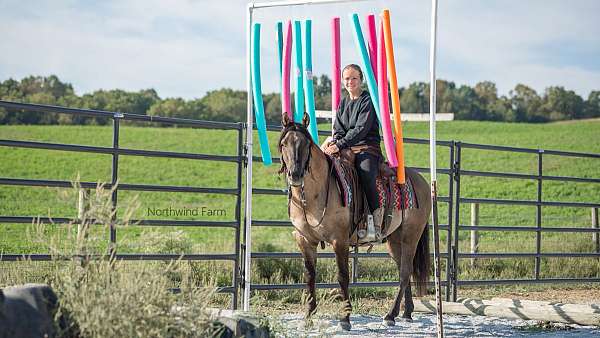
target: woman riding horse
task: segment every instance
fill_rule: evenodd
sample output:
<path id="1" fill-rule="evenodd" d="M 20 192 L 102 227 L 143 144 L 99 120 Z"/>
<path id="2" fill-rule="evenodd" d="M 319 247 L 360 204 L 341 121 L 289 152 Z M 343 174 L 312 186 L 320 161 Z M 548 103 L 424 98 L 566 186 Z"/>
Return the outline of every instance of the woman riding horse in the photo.
<path id="1" fill-rule="evenodd" d="M 384 211 L 380 205 L 376 185 L 376 180 L 380 162 L 383 157 L 380 146 L 381 138 L 379 132 L 379 126 L 374 107 L 369 93 L 362 90 L 363 74 L 361 68 L 355 64 L 349 64 L 342 70 L 342 80 L 348 95 L 341 100 L 335 117 L 333 138 L 326 140 L 322 147 L 325 153 L 329 155 L 339 154 L 341 150 L 348 149 L 354 153 L 356 170 L 368 203 L 369 213 L 367 226 L 368 232 L 359 231 L 358 236 L 366 242 L 375 240 L 379 238 Z"/>

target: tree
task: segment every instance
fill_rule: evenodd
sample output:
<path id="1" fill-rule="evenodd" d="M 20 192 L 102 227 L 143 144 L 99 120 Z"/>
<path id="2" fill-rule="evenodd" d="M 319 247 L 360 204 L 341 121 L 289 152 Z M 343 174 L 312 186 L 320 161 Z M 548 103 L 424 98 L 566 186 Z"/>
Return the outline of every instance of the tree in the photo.
<path id="1" fill-rule="evenodd" d="M 425 113 L 429 112 L 428 101 L 428 85 L 423 82 L 415 82 L 410 84 L 408 88 L 401 91 L 401 105 L 403 112 L 410 113 Z"/>
<path id="2" fill-rule="evenodd" d="M 600 91 L 591 91 L 586 102 L 585 103 L 584 113 L 584 117 L 590 118 L 595 117 L 600 117 Z"/>
<path id="3" fill-rule="evenodd" d="M 542 122 L 543 118 L 538 113 L 542 100 L 534 89 L 522 84 L 517 84 L 514 90 L 509 91 L 511 106 L 511 115 L 506 117 L 508 121 L 521 122 L 531 121 Z"/>
<path id="4" fill-rule="evenodd" d="M 224 88 L 219 90 L 209 91 L 201 100 L 207 109 L 207 116 L 208 120 L 221 121 L 238 122 L 246 120 L 247 102 L 247 96 L 246 91 L 241 91 Z"/>
<path id="5" fill-rule="evenodd" d="M 540 111 L 547 120 L 558 120 L 575 119 L 583 117 L 584 103 L 583 99 L 572 90 L 567 91 L 562 86 L 554 86 L 546 89 Z"/>

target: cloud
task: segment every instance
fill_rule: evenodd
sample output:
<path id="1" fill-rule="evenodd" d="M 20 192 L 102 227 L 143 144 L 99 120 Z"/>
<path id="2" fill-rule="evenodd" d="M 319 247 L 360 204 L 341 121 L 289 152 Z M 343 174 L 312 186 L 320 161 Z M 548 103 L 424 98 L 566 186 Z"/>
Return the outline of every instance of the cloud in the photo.
<path id="1" fill-rule="evenodd" d="M 79 94 L 102 88 L 120 88 L 128 90 L 155 88 L 162 97 L 200 98 L 206 91 L 224 87 L 245 89 L 246 43 L 246 1 L 171 1 L 147 0 L 88 2 L 71 1 L 67 2 L 45 1 L 27 2 L 6 0 L 0 4 L 0 28 L 4 35 L 0 42 L 0 79 L 55 74 L 64 81 L 71 82 Z M 501 93 L 505 94 L 518 83 L 530 85 L 540 92 L 549 85 L 562 85 L 586 97 L 590 90 L 600 89 L 600 46 L 597 42 L 600 26 L 595 14 L 600 12 L 600 3 L 593 1 L 527 1 L 508 0 L 479 2 L 467 1 L 439 2 L 438 77 L 472 85 L 479 81 L 490 80 L 496 82 Z M 348 12 L 358 12 L 363 23 L 365 14 L 380 11 L 385 5 L 391 9 L 398 75 L 401 86 L 416 81 L 428 81 L 430 5 L 427 1 L 379 1 L 257 10 L 253 18 L 263 26 L 261 49 L 264 92 L 279 91 L 279 76 L 274 27 L 277 20 L 313 18 L 313 61 L 315 74 L 330 73 L 330 38 L 329 23 L 332 16 L 340 16 L 342 24 L 342 63 L 359 62 L 348 19 Z"/>

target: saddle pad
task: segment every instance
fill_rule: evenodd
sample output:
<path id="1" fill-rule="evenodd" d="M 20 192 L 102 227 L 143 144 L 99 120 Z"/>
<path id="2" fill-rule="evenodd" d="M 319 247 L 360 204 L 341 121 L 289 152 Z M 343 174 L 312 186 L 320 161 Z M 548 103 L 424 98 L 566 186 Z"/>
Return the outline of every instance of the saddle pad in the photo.
<path id="1" fill-rule="evenodd" d="M 353 201 L 353 193 L 351 183 L 351 179 L 348 171 L 343 165 L 341 160 L 337 157 L 332 157 L 328 156 L 331 165 L 333 165 L 334 169 L 335 176 L 338 187 L 342 195 L 342 202 L 344 207 L 350 206 Z"/>
<path id="2" fill-rule="evenodd" d="M 379 202 L 381 206 L 386 206 L 389 198 L 391 198 L 395 210 L 403 209 L 404 210 L 418 208 L 418 202 L 412 181 L 407 177 L 404 186 L 394 182 L 392 185 L 393 189 L 390 193 L 390 186 L 387 179 L 383 179 L 379 176 L 376 181 L 377 183 L 377 190 L 379 198 Z"/>

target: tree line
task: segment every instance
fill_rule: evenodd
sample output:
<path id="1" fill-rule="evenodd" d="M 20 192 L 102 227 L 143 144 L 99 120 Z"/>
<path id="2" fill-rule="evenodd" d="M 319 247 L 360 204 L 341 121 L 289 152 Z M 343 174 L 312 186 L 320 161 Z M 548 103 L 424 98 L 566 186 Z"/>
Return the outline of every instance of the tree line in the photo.
<path id="1" fill-rule="evenodd" d="M 63 106 L 73 108 L 92 109 L 146 115 L 232 122 L 245 121 L 247 105 L 246 100 L 246 91 L 224 88 L 207 92 L 204 96 L 198 99 L 187 100 L 180 98 L 160 98 L 155 89 L 146 89 L 135 92 L 131 92 L 118 89 L 106 90 L 99 90 L 79 96 L 75 92 L 71 84 L 63 82 L 55 75 L 45 76 L 29 76 L 19 80 L 9 79 L 0 83 L 0 100 Z M 534 89 L 523 84 L 518 84 L 505 96 L 499 96 L 495 83 L 488 81 L 479 82 L 473 87 L 466 85 L 457 86 L 453 81 L 437 80 L 438 112 L 454 113 L 457 120 L 481 120 L 523 122 L 546 122 L 564 120 L 600 117 L 600 90 L 592 91 L 586 100 L 573 91 L 560 86 L 547 87 L 541 96 Z M 106 118 L 97 118 L 65 114 L 53 114 L 36 113 L 0 108 L 0 124 L 89 124 L 102 125 L 111 122 Z M 415 82 L 406 87 L 399 88 L 402 113 L 427 113 L 429 105 L 429 84 L 424 82 Z M 331 81 L 326 74 L 314 78 L 315 105 L 317 109 L 331 110 Z M 269 123 L 278 123 L 280 119 L 281 104 L 279 93 L 263 94 L 266 117 Z"/>

